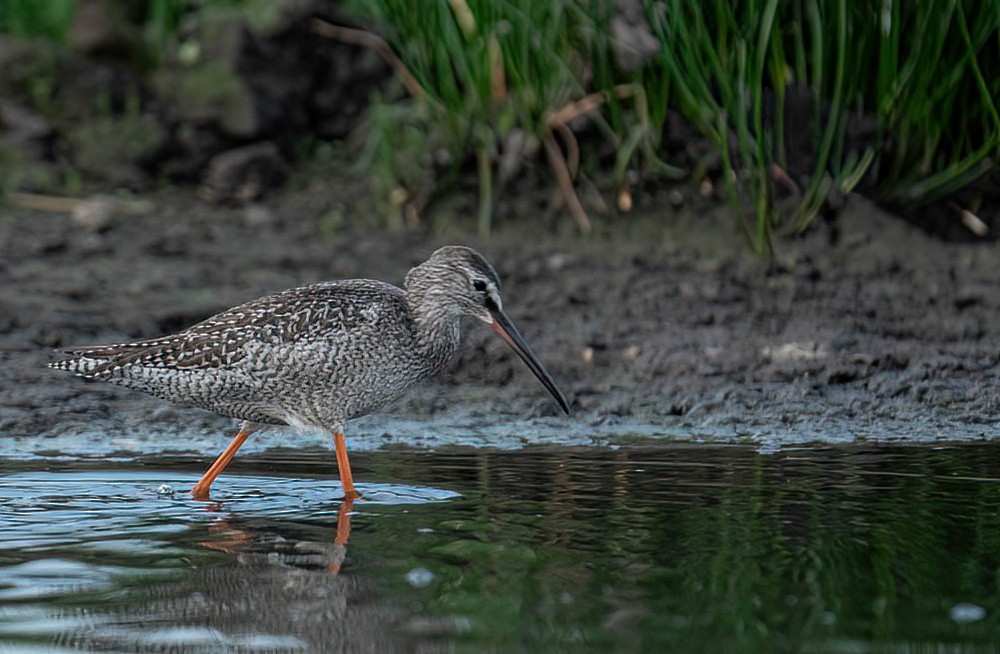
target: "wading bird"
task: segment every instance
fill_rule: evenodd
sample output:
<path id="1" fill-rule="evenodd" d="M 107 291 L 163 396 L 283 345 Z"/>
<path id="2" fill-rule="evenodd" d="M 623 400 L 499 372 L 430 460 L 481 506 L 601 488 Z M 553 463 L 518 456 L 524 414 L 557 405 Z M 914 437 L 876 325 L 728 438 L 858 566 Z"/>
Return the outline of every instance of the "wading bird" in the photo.
<path id="1" fill-rule="evenodd" d="M 346 499 L 357 499 L 343 432 L 347 420 L 371 413 L 400 397 L 407 388 L 446 369 L 459 348 L 462 317 L 475 317 L 491 326 L 518 354 L 567 414 L 570 405 L 503 310 L 499 278 L 490 263 L 473 248 L 447 245 L 408 272 L 402 288 L 378 281 L 361 279 L 326 282 L 290 289 L 231 308 L 177 333 L 135 342 L 67 349 L 72 358 L 50 363 L 50 367 L 140 390 L 173 402 L 196 406 L 244 421 L 235 437 L 192 489 L 193 497 L 207 500 L 212 484 L 251 434 L 271 424 L 327 431 L 333 436 L 340 477 Z"/>

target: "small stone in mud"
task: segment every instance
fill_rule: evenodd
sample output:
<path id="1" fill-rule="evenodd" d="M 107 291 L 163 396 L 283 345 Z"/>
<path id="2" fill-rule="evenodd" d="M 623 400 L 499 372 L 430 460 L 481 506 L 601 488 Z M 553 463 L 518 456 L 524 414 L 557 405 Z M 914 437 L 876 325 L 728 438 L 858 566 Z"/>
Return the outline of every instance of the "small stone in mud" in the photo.
<path id="1" fill-rule="evenodd" d="M 675 189 L 670 191 L 668 195 L 668 200 L 674 208 L 680 208 L 684 203 L 684 196 L 681 191 Z"/>
<path id="2" fill-rule="evenodd" d="M 260 204 L 252 203 L 244 207 L 243 216 L 243 220 L 245 225 L 250 228 L 258 228 L 272 226 L 275 221 L 275 217 L 272 211 L 268 208 Z"/>
<path id="3" fill-rule="evenodd" d="M 974 213 L 965 209 L 960 209 L 961 223 L 977 236 L 984 237 L 989 234 L 989 226 L 984 222 Z"/>
<path id="4" fill-rule="evenodd" d="M 812 342 L 793 342 L 777 345 L 765 345 L 761 350 L 761 355 L 765 358 L 775 362 L 796 361 L 810 361 L 825 358 L 830 354 L 825 344 Z"/>
<path id="5" fill-rule="evenodd" d="M 623 213 L 629 213 L 632 209 L 633 205 L 632 192 L 626 187 L 622 187 L 619 191 L 617 202 L 618 209 Z"/>
<path id="6" fill-rule="evenodd" d="M 408 583 L 415 588 L 423 588 L 430 584 L 433 580 L 435 575 L 430 571 L 421 567 L 410 570 L 405 576 Z"/>
<path id="7" fill-rule="evenodd" d="M 87 231 L 94 233 L 103 231 L 111 225 L 117 206 L 116 198 L 106 195 L 98 194 L 79 202 L 72 210 L 71 219 L 73 224 Z"/>
<path id="8" fill-rule="evenodd" d="M 963 602 L 953 606 L 949 611 L 949 617 L 955 622 L 959 624 L 966 624 L 978 621 L 982 619 L 986 616 L 986 611 L 983 607 L 967 602 Z"/>
<path id="9" fill-rule="evenodd" d="M 549 271 L 553 272 L 557 272 L 564 268 L 570 262 L 570 258 L 567 254 L 561 253 L 557 253 L 546 257 L 545 264 Z"/>
<path id="10" fill-rule="evenodd" d="M 77 252 L 82 254 L 91 255 L 110 252 L 111 247 L 105 238 L 97 233 L 88 233 L 79 236 L 71 242 Z"/>

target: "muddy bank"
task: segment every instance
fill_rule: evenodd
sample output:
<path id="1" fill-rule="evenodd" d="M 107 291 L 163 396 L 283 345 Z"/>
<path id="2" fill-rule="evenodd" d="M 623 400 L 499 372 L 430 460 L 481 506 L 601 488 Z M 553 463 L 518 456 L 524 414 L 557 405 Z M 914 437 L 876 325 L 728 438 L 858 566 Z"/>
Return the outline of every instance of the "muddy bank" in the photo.
<path id="1" fill-rule="evenodd" d="M 515 447 L 536 443 L 608 443 L 635 435 L 759 442 L 764 448 L 815 440 L 984 438 L 1000 434 L 1000 294 L 996 291 L 1000 252 L 994 244 L 943 243 L 855 198 L 834 222 L 819 225 L 804 237 L 780 239 L 776 264 L 753 258 L 731 229 L 731 217 L 722 208 L 690 207 L 676 211 L 658 200 L 591 239 L 562 234 L 548 220 L 515 220 L 487 241 L 449 227 L 448 213 L 469 210 L 459 202 L 437 208 L 436 228 L 393 234 L 347 227 L 361 223 L 371 208 L 363 181 L 339 170 L 333 179 L 300 181 L 264 204 L 245 209 L 205 205 L 184 188 L 145 196 L 156 209 L 149 215 L 121 217 L 103 231 L 88 231 L 63 215 L 4 209 L 0 215 L 0 423 L 4 455 L 61 451 L 90 454 L 174 451 L 215 453 L 233 422 L 196 410 L 177 408 L 135 392 L 81 380 L 43 368 L 57 347 L 153 336 L 184 327 L 230 305 L 291 285 L 344 277 L 371 277 L 399 283 L 406 270 L 443 243 L 468 243 L 490 256 L 504 281 L 507 309 L 571 399 L 575 413 L 565 419 L 524 366 L 489 330 L 472 324 L 454 371 L 414 392 L 384 414 L 360 421 L 352 430 L 353 447 L 472 445 Z M 325 447 L 323 436 L 277 433 L 255 437 L 258 450 L 295 444 Z"/>

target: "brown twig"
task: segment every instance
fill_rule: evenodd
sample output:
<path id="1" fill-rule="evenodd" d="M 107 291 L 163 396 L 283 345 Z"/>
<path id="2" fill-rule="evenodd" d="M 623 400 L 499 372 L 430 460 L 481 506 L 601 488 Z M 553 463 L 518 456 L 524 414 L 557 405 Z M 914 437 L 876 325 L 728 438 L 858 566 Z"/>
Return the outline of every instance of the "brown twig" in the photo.
<path id="1" fill-rule="evenodd" d="M 787 172 L 776 163 L 771 163 L 768 169 L 772 179 L 777 183 L 780 184 L 794 196 L 799 196 L 803 193 L 798 185 L 787 173 Z"/>
<path id="2" fill-rule="evenodd" d="M 418 81 L 410 72 L 404 63 L 393 51 L 386 41 L 381 37 L 371 32 L 363 30 L 338 26 L 318 18 L 314 18 L 312 22 L 312 31 L 320 36 L 337 40 L 352 45 L 356 45 L 370 48 L 377 52 L 396 73 L 412 97 L 419 98 L 427 98 L 427 95 Z"/>
<path id="3" fill-rule="evenodd" d="M 564 124 L 557 127 L 555 131 L 558 131 L 564 142 L 567 150 L 566 159 L 567 168 L 570 174 L 572 179 L 576 179 L 579 171 L 580 159 L 580 151 L 578 142 L 573 132 L 567 125 Z"/>
<path id="4" fill-rule="evenodd" d="M 97 195 L 85 198 L 56 196 L 21 192 L 14 192 L 6 196 L 6 202 L 15 207 L 55 213 L 72 213 L 82 206 L 99 201 L 110 201 L 114 203 L 115 210 L 132 215 L 143 215 L 151 213 L 154 209 L 153 204 L 146 200 L 128 200 L 109 196 Z"/>
<path id="5" fill-rule="evenodd" d="M 555 175 L 568 207 L 582 232 L 589 232 L 591 228 L 591 223 L 573 187 L 572 179 L 562 154 L 551 131 L 543 136 L 542 140 L 548 156 L 550 165 Z"/>
<path id="6" fill-rule="evenodd" d="M 564 125 L 580 115 L 594 111 L 606 102 L 607 98 L 604 92 L 590 94 L 578 100 L 569 103 L 557 111 L 550 114 L 548 118 L 547 123 L 550 128 L 554 128 L 558 126 Z"/>
<path id="7" fill-rule="evenodd" d="M 571 102 L 556 111 L 549 113 L 545 121 L 549 131 L 543 138 L 550 164 L 568 207 L 582 231 L 587 232 L 591 229 L 591 223 L 573 186 L 573 180 L 577 175 L 579 167 L 579 145 L 568 123 L 579 116 L 596 110 L 608 101 L 609 94 L 605 92 L 596 92 Z M 637 84 L 626 84 L 614 87 L 612 91 L 619 99 L 637 95 Z M 567 148 L 567 157 L 563 156 L 553 136 L 557 130 L 562 136 Z"/>
<path id="8" fill-rule="evenodd" d="M 549 114 L 547 121 L 548 126 L 552 129 L 565 124 L 579 116 L 597 109 L 608 100 L 608 92 L 596 92 L 569 103 L 558 110 Z M 636 94 L 636 84 L 624 84 L 616 86 L 612 89 L 617 97 L 622 98 L 631 97 Z"/>
<path id="9" fill-rule="evenodd" d="M 15 192 L 8 196 L 7 201 L 10 205 L 22 208 L 57 213 L 71 213 L 80 204 L 86 200 L 82 198 L 63 197 L 28 193 Z"/>
<path id="10" fill-rule="evenodd" d="M 475 34 L 476 28 L 476 21 L 473 13 L 465 0 L 449 0 L 449 1 L 455 20 L 466 39 L 470 38 Z"/>
<path id="11" fill-rule="evenodd" d="M 594 93 L 566 105 L 561 109 L 548 115 L 546 122 L 549 131 L 542 136 L 549 162 L 568 208 L 582 231 L 587 232 L 592 228 L 589 218 L 572 184 L 579 167 L 579 147 L 574 135 L 567 125 L 568 122 L 578 116 L 598 108 L 607 100 L 603 93 Z M 561 134 L 567 147 L 568 157 L 564 157 L 552 133 L 557 131 Z"/>
<path id="12" fill-rule="evenodd" d="M 503 103 L 507 98 L 508 92 L 503 57 L 498 40 L 495 35 L 491 34 L 488 41 L 488 49 L 490 62 L 491 76 L 491 100 L 496 103 Z"/>

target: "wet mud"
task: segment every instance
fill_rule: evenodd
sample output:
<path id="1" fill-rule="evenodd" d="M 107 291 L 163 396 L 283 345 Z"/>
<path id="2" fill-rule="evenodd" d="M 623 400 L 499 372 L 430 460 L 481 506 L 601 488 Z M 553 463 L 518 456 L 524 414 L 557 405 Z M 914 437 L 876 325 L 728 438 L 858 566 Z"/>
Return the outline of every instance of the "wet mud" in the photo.
<path id="1" fill-rule="evenodd" d="M 500 271 L 508 311 L 573 403 L 573 414 L 566 419 L 514 354 L 483 325 L 471 324 L 455 369 L 380 414 L 356 422 L 349 433 L 353 448 L 472 446 L 520 447 L 536 444 L 612 444 L 642 438 L 753 442 L 764 448 L 814 441 L 979 439 L 997 435 L 1000 412 L 1000 293 L 997 288 L 1000 254 L 994 243 L 945 243 L 855 197 L 839 214 L 800 236 L 779 236 L 773 262 L 752 256 L 736 234 L 729 210 L 691 198 L 680 210 L 654 196 L 633 214 L 609 219 L 590 238 L 574 235 L 568 220 L 548 214 L 534 198 L 516 198 L 498 214 L 513 215 L 487 240 L 464 231 L 475 198 L 465 197 L 430 207 L 424 228 L 398 233 L 367 230 L 372 208 L 365 182 L 350 171 L 336 171 L 326 178 L 297 180 L 263 204 L 243 208 L 206 205 L 183 187 L 145 195 L 154 210 L 146 215 L 123 215 L 95 229 L 63 215 L 4 208 L 0 214 L 0 456 L 99 455 L 174 452 L 214 453 L 233 426 L 232 421 L 105 384 L 86 382 L 43 367 L 60 347 L 154 336 L 182 328 L 229 306 L 282 288 L 326 279 L 369 277 L 399 283 L 407 269 L 444 243 L 464 243 L 481 249 Z M 276 432 L 254 436 L 257 450 L 327 446 L 324 436 Z"/>

